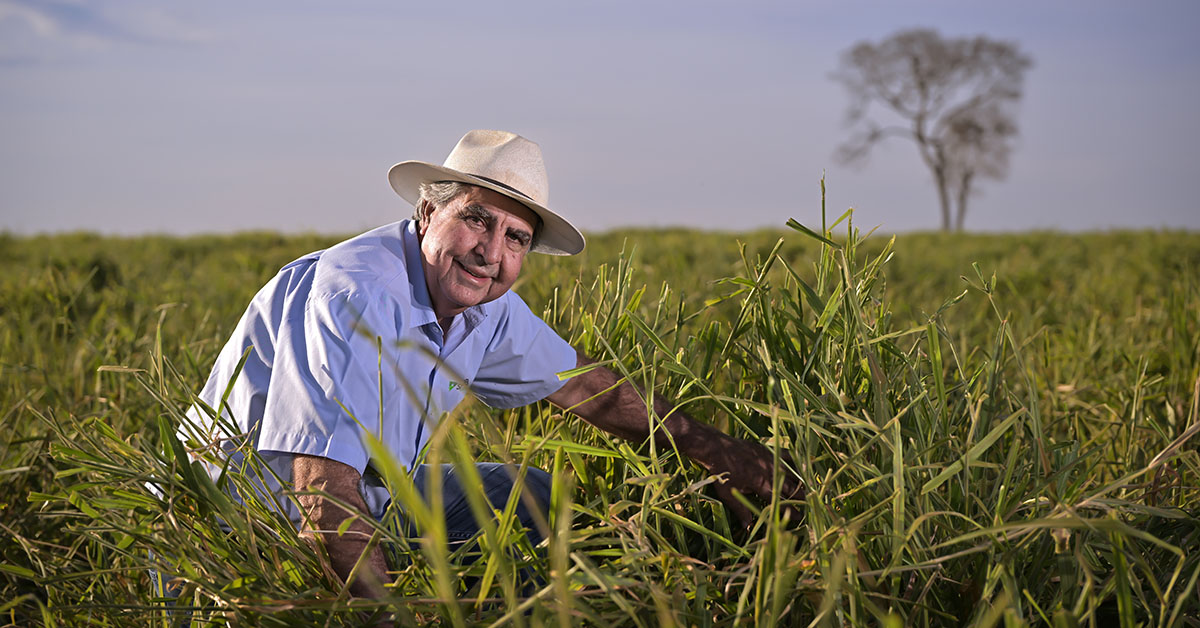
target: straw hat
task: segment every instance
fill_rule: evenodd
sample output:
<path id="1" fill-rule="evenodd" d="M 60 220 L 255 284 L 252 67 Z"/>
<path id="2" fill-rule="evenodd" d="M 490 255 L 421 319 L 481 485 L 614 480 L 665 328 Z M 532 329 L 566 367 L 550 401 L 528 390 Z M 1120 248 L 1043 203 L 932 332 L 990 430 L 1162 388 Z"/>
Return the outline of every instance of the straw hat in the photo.
<path id="1" fill-rule="evenodd" d="M 407 161 L 396 164 L 389 170 L 389 180 L 396 193 L 415 206 L 419 200 L 419 184 L 453 180 L 486 188 L 514 199 L 528 207 L 542 219 L 542 225 L 531 251 L 554 255 L 573 255 L 583 250 L 585 242 L 581 233 L 563 217 L 547 208 L 548 198 L 548 181 L 540 148 L 537 144 L 513 133 L 488 130 L 473 130 L 464 135 L 441 166 L 419 161 Z"/>

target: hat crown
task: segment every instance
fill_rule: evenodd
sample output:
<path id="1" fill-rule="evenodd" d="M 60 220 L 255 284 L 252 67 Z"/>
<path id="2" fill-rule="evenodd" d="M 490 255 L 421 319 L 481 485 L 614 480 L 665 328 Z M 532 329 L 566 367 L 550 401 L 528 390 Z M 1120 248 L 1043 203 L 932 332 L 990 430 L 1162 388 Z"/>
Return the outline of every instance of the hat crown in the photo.
<path id="1" fill-rule="evenodd" d="M 511 189 L 541 205 L 548 205 L 549 189 L 548 180 L 539 144 L 511 132 L 488 130 L 473 130 L 464 135 L 443 163 L 444 167 L 493 181 Z"/>

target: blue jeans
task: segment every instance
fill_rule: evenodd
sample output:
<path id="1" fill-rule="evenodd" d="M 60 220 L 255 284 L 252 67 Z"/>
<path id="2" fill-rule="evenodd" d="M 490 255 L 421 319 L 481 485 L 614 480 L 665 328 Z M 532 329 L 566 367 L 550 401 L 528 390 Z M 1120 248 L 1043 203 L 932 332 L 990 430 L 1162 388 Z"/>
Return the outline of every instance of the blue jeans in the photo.
<path id="1" fill-rule="evenodd" d="M 431 473 L 440 473 L 442 480 L 442 501 L 448 539 L 452 544 L 469 540 L 481 529 L 474 517 L 460 481 L 460 477 L 452 465 L 444 464 L 439 467 L 420 465 L 414 470 L 413 481 L 424 500 L 429 501 L 428 491 Z M 521 525 L 526 528 L 531 545 L 536 545 L 544 538 L 530 510 L 528 497 L 532 497 L 543 522 L 547 522 L 551 493 L 551 477 L 549 473 L 530 466 L 527 470 L 522 486 L 527 495 L 519 499 L 515 514 Z M 518 467 L 497 463 L 476 463 L 475 467 L 482 483 L 483 492 L 495 510 L 503 510 L 514 487 L 514 480 L 518 471 Z"/>

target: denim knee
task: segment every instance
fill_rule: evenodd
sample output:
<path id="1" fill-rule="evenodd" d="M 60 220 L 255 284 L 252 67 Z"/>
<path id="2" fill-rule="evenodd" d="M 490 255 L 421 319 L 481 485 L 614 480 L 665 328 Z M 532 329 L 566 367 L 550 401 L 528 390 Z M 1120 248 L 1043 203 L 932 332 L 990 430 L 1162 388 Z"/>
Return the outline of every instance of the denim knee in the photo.
<path id="1" fill-rule="evenodd" d="M 440 473 L 442 480 L 442 503 L 448 533 L 453 540 L 465 540 L 478 533 L 479 525 L 469 507 L 459 475 L 452 464 L 444 464 L 439 467 L 420 466 L 414 471 L 413 479 L 423 498 L 428 500 L 429 474 Z M 541 514 L 540 520 L 548 522 L 548 517 L 552 486 L 551 475 L 540 469 L 528 467 L 521 486 L 523 494 L 517 501 L 516 515 L 521 525 L 529 530 L 530 539 L 535 545 L 543 538 L 536 517 L 532 513 L 531 506 Z M 475 467 L 478 474 L 483 494 L 493 510 L 503 511 L 516 485 L 519 470 L 518 466 L 499 463 L 476 463 Z M 408 523 L 408 536 L 415 536 L 418 532 Z M 408 518 L 402 514 L 401 519 Z"/>
<path id="2" fill-rule="evenodd" d="M 536 543 L 541 540 L 542 536 L 531 508 L 534 504 L 543 521 L 547 521 L 551 494 L 551 475 L 540 469 L 528 467 L 521 486 L 524 495 L 518 500 L 516 514 L 521 524 L 530 531 L 530 539 Z M 479 468 L 485 492 L 493 507 L 498 510 L 503 509 L 511 493 L 516 486 L 515 480 L 520 467 L 497 463 L 480 463 Z M 529 497 L 534 501 L 531 505 Z"/>
<path id="3" fill-rule="evenodd" d="M 532 467 L 528 467 L 524 483 L 526 491 L 534 497 L 541 510 L 544 514 L 548 514 L 551 499 L 552 485 L 552 478 L 551 474 L 543 470 Z"/>

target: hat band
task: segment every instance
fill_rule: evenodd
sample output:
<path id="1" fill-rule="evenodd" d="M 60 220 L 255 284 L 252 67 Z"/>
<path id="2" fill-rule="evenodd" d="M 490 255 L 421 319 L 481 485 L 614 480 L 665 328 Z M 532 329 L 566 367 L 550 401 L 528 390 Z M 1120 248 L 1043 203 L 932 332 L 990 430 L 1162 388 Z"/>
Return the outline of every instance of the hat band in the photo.
<path id="1" fill-rule="evenodd" d="M 491 178 L 473 173 L 466 173 L 471 176 L 488 182 L 513 192 L 531 201 L 536 202 L 533 198 L 521 191 L 509 185 Z"/>

